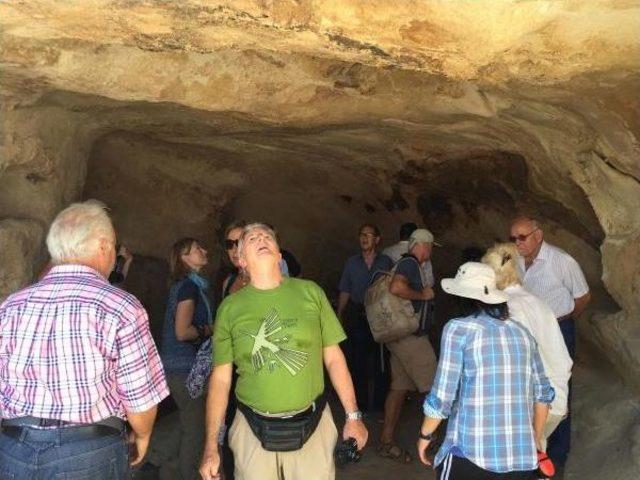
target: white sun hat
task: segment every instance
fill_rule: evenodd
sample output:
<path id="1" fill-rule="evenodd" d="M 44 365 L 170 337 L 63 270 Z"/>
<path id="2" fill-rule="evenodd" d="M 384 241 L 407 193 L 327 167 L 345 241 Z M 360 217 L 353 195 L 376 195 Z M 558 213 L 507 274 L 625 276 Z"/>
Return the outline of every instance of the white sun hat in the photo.
<path id="1" fill-rule="evenodd" d="M 497 304 L 507 302 L 508 298 L 506 294 L 496 288 L 495 271 L 486 264 L 475 262 L 468 262 L 459 267 L 455 278 L 450 278 L 442 279 L 441 284 L 444 291 L 450 294 L 467 298 L 476 299 L 488 304 Z"/>

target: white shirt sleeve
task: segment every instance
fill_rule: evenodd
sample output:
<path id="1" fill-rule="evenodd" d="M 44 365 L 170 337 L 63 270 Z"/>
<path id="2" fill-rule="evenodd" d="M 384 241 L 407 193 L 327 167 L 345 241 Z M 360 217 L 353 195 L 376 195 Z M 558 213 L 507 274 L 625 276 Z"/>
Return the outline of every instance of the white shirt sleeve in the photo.
<path id="1" fill-rule="evenodd" d="M 563 273 L 562 277 L 562 282 L 571 293 L 574 299 L 586 295 L 589 291 L 589 287 L 582 271 L 576 260 L 568 254 L 566 260 L 562 264 Z"/>

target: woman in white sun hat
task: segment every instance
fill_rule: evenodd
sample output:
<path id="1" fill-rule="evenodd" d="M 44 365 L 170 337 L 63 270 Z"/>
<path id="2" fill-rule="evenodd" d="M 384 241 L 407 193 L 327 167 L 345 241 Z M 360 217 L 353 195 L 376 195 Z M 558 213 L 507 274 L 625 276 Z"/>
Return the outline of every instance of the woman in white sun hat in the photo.
<path id="1" fill-rule="evenodd" d="M 554 391 L 545 375 L 535 341 L 526 328 L 509 318 L 506 294 L 496 288 L 495 274 L 492 268 L 481 263 L 469 262 L 462 265 L 453 279 L 442 279 L 441 286 L 446 293 L 476 300 L 476 311 L 472 315 L 451 320 L 446 325 L 442 336 L 441 355 L 433 387 L 424 402 L 425 417 L 419 433 L 418 452 L 422 463 L 431 465 L 425 454 L 434 431 L 443 419 L 449 418 L 445 440 L 437 454 L 434 463 L 438 471 L 438 480 L 456 480 L 497 479 L 522 480 L 531 478 L 532 472 L 538 467 L 537 451 L 550 404 L 554 397 Z"/>

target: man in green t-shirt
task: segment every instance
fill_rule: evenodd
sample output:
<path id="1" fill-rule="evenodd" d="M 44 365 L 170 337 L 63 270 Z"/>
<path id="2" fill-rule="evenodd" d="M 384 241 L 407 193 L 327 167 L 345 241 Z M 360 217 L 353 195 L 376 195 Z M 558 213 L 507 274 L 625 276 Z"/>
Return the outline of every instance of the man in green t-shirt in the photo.
<path id="1" fill-rule="evenodd" d="M 337 434 L 330 412 L 323 399 L 324 385 L 323 364 L 347 415 L 342 437 L 355 439 L 360 450 L 365 446 L 368 435 L 357 406 L 351 377 L 339 344 L 346 337 L 323 291 L 312 281 L 283 277 L 278 266 L 281 256 L 274 231 L 264 224 L 251 224 L 244 228 L 239 244 L 240 265 L 249 273 L 250 285 L 225 299 L 218 309 L 213 339 L 214 363 L 207 402 L 207 439 L 200 473 L 205 480 L 219 478 L 220 459 L 217 448 L 218 433 L 223 424 L 229 396 L 234 363 L 239 375 L 235 392 L 240 405 L 229 432 L 229 443 L 234 455 L 236 480 L 269 480 L 283 478 L 329 480 L 335 478 L 333 455 Z M 295 450 L 277 451 L 273 441 L 263 433 L 260 439 L 251 427 L 275 420 L 286 426 L 281 434 L 287 438 L 297 435 L 297 429 L 289 426 L 299 422 L 300 418 L 309 419 L 311 435 L 300 434 L 303 445 Z"/>

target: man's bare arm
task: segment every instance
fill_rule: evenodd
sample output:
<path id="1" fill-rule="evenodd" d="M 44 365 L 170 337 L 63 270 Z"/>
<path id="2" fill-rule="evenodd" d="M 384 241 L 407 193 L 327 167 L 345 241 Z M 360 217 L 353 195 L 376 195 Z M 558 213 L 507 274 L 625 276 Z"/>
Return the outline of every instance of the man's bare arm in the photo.
<path id="1" fill-rule="evenodd" d="M 340 320 L 343 321 L 343 314 L 347 304 L 350 297 L 350 294 L 347 292 L 340 292 L 339 294 L 337 311 L 337 315 Z"/>
<path id="2" fill-rule="evenodd" d="M 147 451 L 157 412 L 157 404 L 143 412 L 127 412 L 126 415 L 132 430 L 132 439 L 136 447 L 136 457 L 131 459 L 131 465 L 135 465 L 141 462 Z"/>
<path id="3" fill-rule="evenodd" d="M 575 318 L 581 315 L 589 302 L 590 302 L 591 298 L 591 293 L 587 292 L 586 294 L 578 298 L 574 299 L 574 308 L 571 315 Z"/>
<path id="4" fill-rule="evenodd" d="M 201 476 L 206 480 L 216 478 L 219 472 L 220 466 L 220 458 L 218 448 L 218 437 L 223 424 L 228 403 L 228 399 L 232 381 L 233 363 L 214 366 L 210 379 L 206 408 L 206 438 L 204 451 L 200 469 Z"/>
<path id="5" fill-rule="evenodd" d="M 345 358 L 338 344 L 323 348 L 323 360 L 334 388 L 341 402 L 345 412 L 353 412 L 358 410 L 355 393 L 352 380 L 346 362 Z M 355 439 L 358 445 L 358 450 L 364 448 L 368 438 L 368 432 L 362 420 L 346 420 L 343 432 L 343 440 L 351 437 Z"/>
<path id="6" fill-rule="evenodd" d="M 389 288 L 390 293 L 404 299 L 411 300 L 430 300 L 434 298 L 434 293 L 432 287 L 426 287 L 419 291 L 412 289 L 407 278 L 403 275 L 399 274 L 395 274 L 392 279 Z"/>

